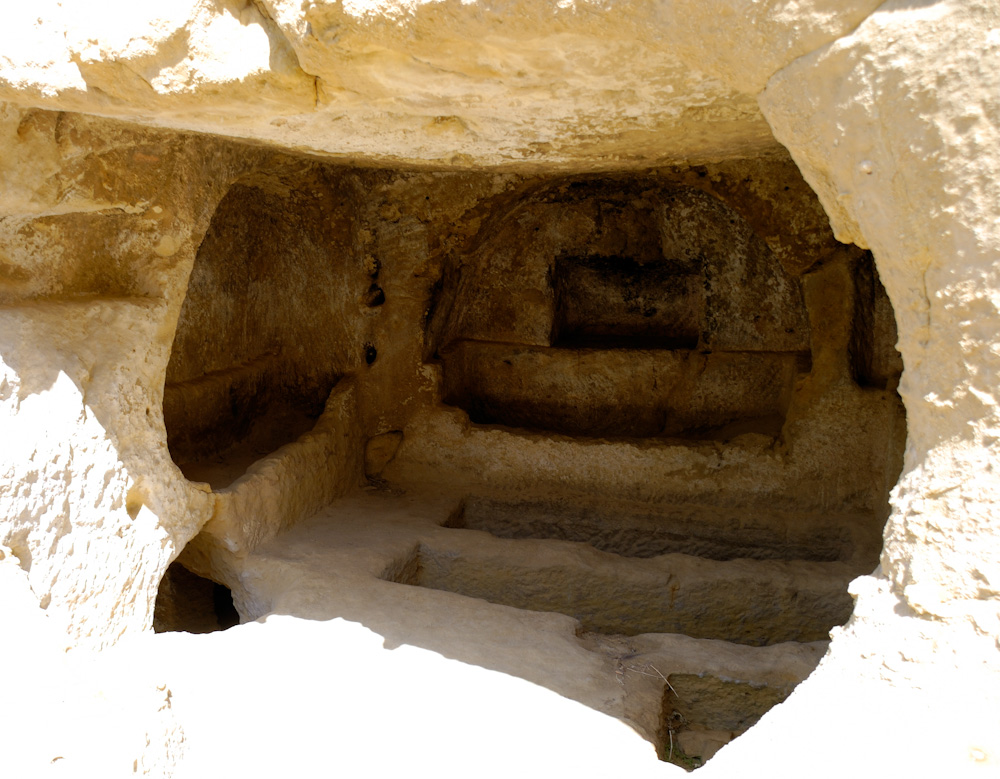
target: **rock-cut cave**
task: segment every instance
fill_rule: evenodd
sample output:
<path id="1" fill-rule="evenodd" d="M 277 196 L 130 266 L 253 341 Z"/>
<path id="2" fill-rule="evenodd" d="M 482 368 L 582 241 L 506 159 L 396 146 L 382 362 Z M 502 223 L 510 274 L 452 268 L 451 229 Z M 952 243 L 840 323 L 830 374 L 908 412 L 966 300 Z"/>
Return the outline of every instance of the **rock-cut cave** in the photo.
<path id="1" fill-rule="evenodd" d="M 511 0 L 177 0 L 89 5 L 41 0 L 12 5 L 0 29 L 0 572 L 3 772 L 12 776 L 401 776 L 670 776 L 695 767 L 706 778 L 878 775 L 980 777 L 1000 761 L 1000 63 L 1000 0 Z"/>
<path id="2" fill-rule="evenodd" d="M 403 640 L 462 657 L 466 650 L 426 625 L 452 609 L 502 630 L 516 613 L 537 612 L 529 632 L 540 645 L 569 643 L 606 678 L 578 691 L 494 645 L 492 663 L 621 718 L 655 743 L 661 758 L 696 766 L 782 701 L 821 659 L 832 627 L 845 623 L 853 610 L 847 583 L 876 568 L 905 435 L 894 315 L 869 252 L 836 244 L 816 199 L 787 159 L 773 158 L 625 174 L 543 177 L 358 170 L 273 155 L 235 181 L 217 204 L 194 259 L 166 373 L 163 414 L 171 456 L 189 480 L 208 484 L 224 507 L 167 572 L 157 605 L 157 629 L 202 631 L 227 627 L 228 596 L 247 622 L 274 608 L 267 570 L 305 544 L 312 555 L 292 565 L 306 580 L 325 564 L 356 585 L 350 595 L 329 591 L 324 613 L 380 625 Z M 365 489 L 335 497 L 353 476 Z"/>

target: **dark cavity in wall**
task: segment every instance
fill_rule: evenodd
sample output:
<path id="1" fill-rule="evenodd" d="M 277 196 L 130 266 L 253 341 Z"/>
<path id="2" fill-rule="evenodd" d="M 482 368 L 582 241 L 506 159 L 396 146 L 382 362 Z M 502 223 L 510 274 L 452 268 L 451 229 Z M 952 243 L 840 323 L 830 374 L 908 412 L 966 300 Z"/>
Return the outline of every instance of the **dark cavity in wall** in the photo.
<path id="1" fill-rule="evenodd" d="M 155 632 L 176 632 L 205 633 L 224 630 L 239 624 L 239 615 L 234 605 L 231 591 L 223 585 L 198 576 L 176 562 L 170 565 L 160 585 L 155 603 L 153 624 Z"/>
<path id="2" fill-rule="evenodd" d="M 850 349 L 851 369 L 855 380 L 860 386 L 878 389 L 895 390 L 903 369 L 902 358 L 896 348 L 897 332 L 894 311 L 876 270 L 872 253 L 859 251 L 854 267 L 855 289 L 855 314 L 851 336 Z"/>
<path id="3" fill-rule="evenodd" d="M 357 352 L 357 306 L 370 282 L 357 266 L 356 231 L 350 186 L 337 171 L 291 163 L 243 179 L 233 185 L 218 206 L 196 258 L 177 327 L 164 389 L 164 414 L 171 456 L 189 478 L 223 488 L 241 475 L 250 464 L 313 428 L 331 391 Z"/>
<path id="4" fill-rule="evenodd" d="M 444 402 L 465 412 L 472 426 L 496 426 L 495 440 L 548 452 L 618 447 L 642 464 L 646 455 L 695 448 L 707 464 L 681 475 L 699 486 L 663 486 L 660 497 L 628 506 L 620 498 L 601 501 L 599 486 L 582 495 L 563 495 L 549 473 L 546 491 L 531 494 L 533 474 L 501 496 L 485 478 L 444 526 L 457 533 L 484 531 L 509 543 L 454 549 L 428 542 L 383 574 L 388 581 L 457 593 L 527 610 L 558 612 L 578 619 L 583 631 L 612 640 L 669 633 L 754 647 L 822 641 L 851 615 L 848 582 L 877 565 L 889 491 L 900 470 L 905 423 L 896 389 L 901 371 L 893 313 L 869 253 L 836 242 L 814 196 L 790 165 L 777 178 L 758 174 L 782 167 L 743 161 L 704 172 L 676 169 L 669 178 L 615 176 L 536 183 L 481 216 L 477 234 L 447 259 L 429 308 L 426 360 L 440 364 Z M 692 674 L 665 677 L 656 743 L 662 757 L 695 768 L 789 694 L 794 685 L 774 686 Z M 728 488 L 741 474 L 714 475 L 710 468 L 764 450 L 779 470 L 798 460 L 811 483 L 794 472 L 766 496 Z"/>
<path id="5" fill-rule="evenodd" d="M 693 349 L 697 347 L 703 301 L 703 282 L 699 276 L 662 259 L 643 264 L 626 257 L 557 257 L 555 263 L 554 287 L 556 300 L 555 328 L 553 338 L 555 345 L 568 347 Z"/>
<path id="6" fill-rule="evenodd" d="M 480 201 L 463 216 L 434 214 L 390 229 L 376 220 L 385 194 L 354 193 L 386 264 L 358 249 L 346 175 L 325 167 L 277 171 L 239 181 L 220 204 L 198 256 L 177 334 L 165 394 L 171 452 L 190 476 L 225 485 L 249 463 L 310 427 L 336 377 L 351 374 L 379 392 L 416 328 L 425 327 L 424 358 L 440 363 L 444 402 L 464 410 L 473 424 L 529 429 L 583 452 L 591 437 L 643 439 L 617 443 L 639 452 L 689 446 L 721 452 L 769 447 L 777 468 L 796 428 L 809 427 L 814 399 L 847 384 L 854 394 L 891 396 L 901 366 L 893 359 L 892 317 L 869 255 L 787 233 L 811 201 L 752 200 L 766 182 L 713 173 L 714 194 L 697 189 L 701 174 L 679 171 L 675 179 L 621 176 L 577 181 L 528 180 L 517 193 Z M 613 495 L 603 508 L 581 498 L 496 498 L 488 482 L 447 525 L 456 534 L 482 532 L 528 544 L 574 543 L 568 564 L 552 564 L 534 587 L 517 544 L 505 544 L 510 560 L 424 544 L 384 578 L 529 609 L 570 614 L 588 631 L 613 637 L 676 632 L 753 647 L 822 639 L 851 613 L 847 581 L 877 564 L 884 513 L 864 499 L 887 469 L 876 466 L 842 492 L 855 502 L 817 507 L 797 482 L 748 508 L 741 494 L 705 474 L 704 502 L 672 500 L 668 487 L 658 505 L 626 507 Z M 673 676 L 679 696 L 664 697 L 658 745 L 704 759 L 712 745 L 737 735 L 785 694 L 719 679 L 709 683 Z M 397 311 L 397 299 L 417 301 L 416 315 L 376 333 L 361 331 L 359 321 Z M 377 477 L 402 436 L 392 431 L 366 452 L 367 474 Z M 846 425 L 829 438 L 879 434 L 881 416 L 870 426 Z M 423 180 L 403 178 L 416 192 L 393 188 L 392 197 L 424 201 Z M 734 701 L 728 721 L 707 705 L 721 699 Z M 434 246 L 440 269 L 421 254 Z M 510 440 L 540 440 L 513 430 Z"/>

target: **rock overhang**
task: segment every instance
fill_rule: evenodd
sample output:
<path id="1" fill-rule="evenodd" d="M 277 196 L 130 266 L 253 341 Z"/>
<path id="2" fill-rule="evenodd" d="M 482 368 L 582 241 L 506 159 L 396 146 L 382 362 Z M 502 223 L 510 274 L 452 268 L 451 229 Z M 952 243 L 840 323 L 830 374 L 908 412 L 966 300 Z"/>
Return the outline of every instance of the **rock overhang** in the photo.
<path id="1" fill-rule="evenodd" d="M 521 170 L 617 169 L 757 154 L 778 149 L 752 95 L 739 92 L 677 56 L 671 21 L 656 3 L 551 3 L 525 0 L 516 3 L 452 2 L 382 4 L 176 2 L 143 10 L 128 7 L 99 18 L 43 6 L 9 28 L 0 83 L 0 97 L 20 104 L 90 113 L 153 125 L 236 137 L 363 164 L 447 168 L 504 167 Z"/>

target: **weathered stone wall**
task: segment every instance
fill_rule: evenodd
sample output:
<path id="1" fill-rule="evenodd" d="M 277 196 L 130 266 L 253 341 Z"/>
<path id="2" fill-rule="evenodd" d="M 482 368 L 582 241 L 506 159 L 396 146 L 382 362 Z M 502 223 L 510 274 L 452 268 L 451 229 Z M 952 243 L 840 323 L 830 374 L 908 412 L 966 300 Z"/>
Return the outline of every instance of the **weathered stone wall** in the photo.
<path id="1" fill-rule="evenodd" d="M 899 347 L 907 367 L 900 390 L 910 416 L 907 461 L 894 502 L 897 509 L 887 531 L 884 567 L 909 604 L 921 612 L 941 617 L 966 611 L 960 601 L 994 602 L 982 630 L 996 632 L 1000 549 L 996 521 L 1000 487 L 993 470 L 997 407 L 995 393 L 1000 366 L 997 350 L 997 262 L 1000 255 L 1000 234 L 991 213 L 998 196 L 995 143 L 1000 127 L 996 41 L 992 37 L 999 13 L 994 3 L 941 3 L 923 8 L 890 2 L 849 37 L 816 52 L 772 78 L 760 100 L 779 137 L 794 151 L 805 173 L 821 197 L 839 237 L 872 248 L 901 325 Z M 831 116 L 854 132 L 839 133 L 824 117 Z M 803 103 L 809 107 L 810 129 L 802 127 Z"/>
<path id="2" fill-rule="evenodd" d="M 209 319 L 195 348 L 186 347 L 183 331 L 179 350 L 172 347 L 188 279 L 219 202 L 240 178 L 259 172 L 271 155 L 208 138 L 155 132 L 62 114 L 4 109 L 5 175 L 16 184 L 4 190 L 2 268 L 5 433 L 3 507 L 3 541 L 20 561 L 41 604 L 67 628 L 73 643 L 101 645 L 148 626 L 157 585 L 168 563 L 217 511 L 207 485 L 187 481 L 171 460 L 164 422 L 164 383 L 173 355 L 194 356 L 194 367 L 175 357 L 174 373 L 212 374 L 219 345 L 239 335 Z M 341 354 L 340 362 L 297 357 L 289 348 L 280 372 L 284 396 L 318 382 L 322 394 L 309 400 L 309 413 L 319 415 L 336 375 L 363 359 L 350 334 L 332 335 L 315 324 L 302 342 Z M 318 491 L 330 498 L 339 479 L 358 480 L 338 472 L 316 477 L 330 484 Z M 185 413 L 194 415 L 207 406 L 204 382 Z M 335 413 L 334 428 L 348 423 L 350 409 Z M 343 296 L 355 297 L 348 283 L 330 285 Z M 318 289 L 300 278 L 299 295 Z M 205 306 L 222 319 L 220 299 Z M 359 259 L 355 278 L 368 282 Z M 239 350 L 223 348 L 226 357 L 240 359 Z"/>
<path id="3" fill-rule="evenodd" d="M 473 168 L 481 164 L 598 169 L 713 158 L 774 148 L 774 141 L 751 96 L 741 94 L 677 59 L 673 43 L 662 35 L 661 8 L 644 0 L 608 5 L 588 1 L 553 4 L 524 0 L 494 4 L 382 2 L 315 2 L 306 7 L 284 0 L 255 3 L 227 0 L 178 0 L 150 9 L 121 2 L 96 15 L 67 9 L 52 0 L 12 19 L 1 42 L 0 99 L 120 118 L 156 117 L 148 123 L 253 139 L 351 160 Z"/>
<path id="4" fill-rule="evenodd" d="M 92 199 L 68 215 L 10 217 L 19 227 L 9 241 L 7 299 L 7 314 L 23 332 L 51 319 L 90 346 L 64 391 L 77 393 L 83 431 L 95 416 L 119 465 L 93 508 L 86 497 L 66 505 L 49 479 L 38 510 L 13 526 L 5 538 L 72 630 L 101 643 L 126 628 L 101 610 L 126 610 L 131 628 L 149 624 L 152 597 L 165 566 L 202 527 L 205 533 L 185 555 L 187 564 L 238 589 L 239 559 L 266 538 L 361 480 L 363 441 L 396 436 L 377 474 L 409 485 L 453 484 L 505 492 L 555 489 L 627 501 L 706 500 L 718 505 L 763 505 L 870 515 L 862 546 L 872 546 L 898 465 L 886 448 L 903 430 L 890 388 L 864 388 L 851 373 L 848 343 L 869 307 L 854 281 L 859 259 L 837 249 L 815 201 L 787 159 L 775 158 L 598 178 L 548 178 L 506 174 L 411 173 L 339 168 L 212 139 L 144 130 L 66 115 L 11 111 L 7 120 L 36 144 L 59 145 L 64 158 L 78 154 L 71 138 L 117 146 L 90 166 L 101 194 L 119 181 L 129 182 L 128 202 L 111 211 Z M 637 263 L 632 284 L 647 284 L 646 265 L 675 267 L 692 278 L 677 295 L 648 288 L 649 305 L 667 311 L 690 310 L 684 333 L 598 335 L 599 344 L 566 345 L 566 297 L 592 294 L 592 277 L 569 294 L 559 265 L 574 257 L 603 257 L 611 269 Z M 88 562 L 78 571 L 39 552 L 46 543 L 102 545 L 128 543 L 118 529 L 145 521 L 166 540 L 134 552 L 133 573 L 109 593 L 93 586 Z M 583 444 L 547 442 L 470 425 L 457 437 L 443 401 L 469 408 L 473 422 L 492 421 L 606 438 Z M 130 336 L 134 341 L 108 383 L 140 370 L 121 393 L 110 385 L 95 396 L 86 387 L 115 361 L 102 352 Z M 27 343 L 39 353 L 74 342 L 49 327 Z M 601 283 L 596 293 L 623 311 L 636 292 Z M 501 376 L 507 352 L 535 344 L 534 360 Z M 4 353 L 25 397 L 30 367 Z M 21 171 L 18 179 L 29 182 L 37 157 L 22 143 Z M 508 350 L 498 357 L 458 356 L 486 348 Z M 154 179 L 168 169 L 174 190 L 158 189 Z M 532 454 L 539 445 L 565 449 L 560 456 Z M 859 438 L 848 431 L 863 418 L 868 432 Z M 7 500 L 17 506 L 24 486 L 14 486 Z M 875 339 L 874 312 L 862 329 Z M 603 387 L 593 384 L 595 370 L 607 375 Z M 142 263 L 142 247 L 160 263 Z M 442 445 L 460 455 L 440 459 Z M 38 522 L 52 511 L 64 519 Z"/>
<path id="5" fill-rule="evenodd" d="M 817 508 L 874 506 L 889 486 L 892 457 L 827 426 L 848 408 L 870 440 L 898 441 L 880 410 L 859 402 L 896 389 L 886 310 L 865 257 L 834 245 L 815 205 L 804 207 L 797 182 L 787 200 L 759 194 L 780 140 L 815 190 L 838 238 L 870 250 L 898 322 L 908 437 L 879 571 L 853 584 L 858 609 L 817 675 L 715 766 L 723 773 L 745 759 L 793 768 L 849 718 L 873 745 L 880 711 L 898 718 L 893 754 L 922 755 L 901 733 L 924 733 L 934 712 L 971 709 L 954 691 L 976 688 L 980 701 L 1000 699 L 995 660 L 1000 632 L 996 460 L 998 127 L 997 6 L 992 2 L 773 2 L 487 3 L 234 3 L 200 0 L 136 9 L 124 3 L 101 15 L 53 2 L 12 8 L 0 38 L 0 254 L 0 415 L 4 426 L 0 473 L 0 542 L 12 551 L 35 596 L 75 645 L 106 645 L 149 626 L 156 589 L 169 561 L 187 546 L 190 564 L 238 581 L 242 555 L 368 476 L 463 490 L 482 482 L 518 495 L 526 484 L 643 503 L 681 492 L 765 503 L 791 491 Z M 476 241 L 495 259 L 511 248 L 491 214 L 512 212 L 553 182 L 531 176 L 623 171 L 718 196 L 800 284 L 809 320 L 811 364 L 781 406 L 783 435 L 724 448 L 583 446 L 471 425 L 462 412 L 439 405 L 446 379 L 433 354 L 477 317 L 451 317 L 477 264 Z M 197 430 L 203 419 L 164 423 L 165 383 L 201 382 L 195 395 L 219 406 L 231 386 L 212 377 L 276 349 L 264 327 L 235 328 L 221 309 L 197 317 L 183 311 L 186 292 L 215 289 L 193 270 L 220 204 L 242 192 L 268 213 L 300 190 L 281 182 L 316 165 L 257 146 L 186 134 L 191 129 L 364 164 L 392 163 L 397 169 L 331 173 L 341 185 L 308 185 L 318 209 L 346 222 L 267 231 L 263 258 L 306 236 L 309 256 L 344 284 L 328 299 L 302 279 L 292 289 L 337 313 L 329 343 L 323 321 L 304 322 L 301 356 L 248 380 L 251 389 L 307 387 L 296 413 L 316 421 L 311 433 L 249 466 L 226 469 L 216 489 L 186 480 L 171 458 L 167 430 Z M 520 340 L 548 349 L 553 329 L 576 327 L 558 308 L 567 280 L 548 299 L 541 264 L 514 275 L 517 253 L 489 285 L 513 284 L 504 305 L 547 311 Z M 994 759 L 995 718 L 964 718 L 942 727 L 951 751 L 934 756 L 941 771 Z M 632 253 L 636 263 L 669 259 L 670 232 L 661 226 L 661 244 L 624 234 L 593 257 Z M 219 327 L 227 358 L 186 345 L 195 321 Z M 833 705 L 847 679 L 859 690 L 851 710 Z M 712 165 L 747 157 L 746 181 Z M 249 229 L 261 223 L 236 212 L 226 224 Z M 275 306 L 255 303 L 241 310 L 266 319 Z M 918 688 L 935 692 L 925 700 L 890 693 Z M 319 396 L 341 376 L 319 417 Z M 253 457 L 283 440 L 265 435 Z M 143 129 L 81 114 L 136 120 Z M 294 489 L 281 489 L 292 474 L 308 474 Z M 733 475 L 717 494 L 719 467 Z M 781 762 L 770 749 L 781 727 Z M 589 256 L 577 245 L 564 258 Z"/>

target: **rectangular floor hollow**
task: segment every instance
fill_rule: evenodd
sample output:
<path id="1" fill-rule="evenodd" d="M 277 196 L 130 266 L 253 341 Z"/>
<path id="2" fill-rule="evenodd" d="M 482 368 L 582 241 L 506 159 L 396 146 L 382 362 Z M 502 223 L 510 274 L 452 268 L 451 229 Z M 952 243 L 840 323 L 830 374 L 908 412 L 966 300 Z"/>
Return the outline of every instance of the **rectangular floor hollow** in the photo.
<path id="1" fill-rule="evenodd" d="M 502 539 L 549 539 L 584 543 L 596 549 L 626 557 L 650 558 L 673 552 L 716 560 L 750 559 L 763 560 L 803 560 L 817 562 L 853 562 L 860 573 L 876 566 L 881 543 L 881 524 L 876 517 L 859 513 L 849 514 L 813 513 L 709 506 L 677 502 L 657 509 L 625 507 L 618 503 L 606 507 L 592 501 L 583 506 L 568 502 L 520 499 L 506 500 L 471 495 L 466 497 L 445 525 L 451 528 L 483 531 Z"/>
<path id="2" fill-rule="evenodd" d="M 549 541 L 498 542 L 494 551 L 437 547 L 421 544 L 410 559 L 389 567 L 382 577 L 394 582 L 447 591 L 521 609 L 565 614 L 579 620 L 583 631 L 613 634 L 677 633 L 753 646 L 824 640 L 832 627 L 845 623 L 853 605 L 846 586 L 852 575 L 844 564 L 749 560 L 713 561 L 676 553 L 648 559 L 623 558 L 586 548 L 577 549 Z"/>

